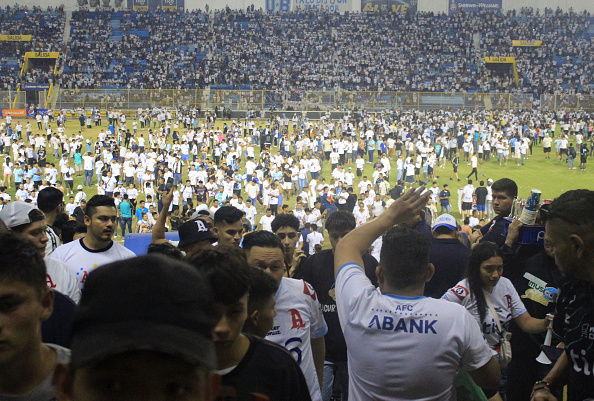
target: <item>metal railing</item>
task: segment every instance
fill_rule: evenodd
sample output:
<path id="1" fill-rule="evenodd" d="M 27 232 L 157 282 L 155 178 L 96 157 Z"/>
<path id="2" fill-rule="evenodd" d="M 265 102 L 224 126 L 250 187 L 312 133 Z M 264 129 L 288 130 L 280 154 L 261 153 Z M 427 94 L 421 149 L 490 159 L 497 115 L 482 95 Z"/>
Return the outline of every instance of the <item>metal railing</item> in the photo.
<path id="1" fill-rule="evenodd" d="M 262 110 L 337 111 L 355 107 L 372 111 L 391 109 L 491 109 L 498 110 L 531 108 L 533 104 L 533 96 L 504 93 L 442 93 L 385 91 L 381 92 L 361 91 L 304 91 L 300 90 L 280 91 L 214 89 L 160 90 L 104 89 L 91 90 L 84 89 L 60 89 L 54 107 L 58 109 L 91 108 L 105 109 L 109 107 L 125 110 L 143 109 L 156 107 L 172 109 L 185 108 L 220 109 L 224 107 L 235 111 Z"/>
<path id="2" fill-rule="evenodd" d="M 543 94 L 540 98 L 540 108 L 546 110 L 557 110 L 576 111 L 581 110 L 590 111 L 594 111 L 594 95 L 585 95 L 577 94 L 573 95 L 561 94 Z"/>

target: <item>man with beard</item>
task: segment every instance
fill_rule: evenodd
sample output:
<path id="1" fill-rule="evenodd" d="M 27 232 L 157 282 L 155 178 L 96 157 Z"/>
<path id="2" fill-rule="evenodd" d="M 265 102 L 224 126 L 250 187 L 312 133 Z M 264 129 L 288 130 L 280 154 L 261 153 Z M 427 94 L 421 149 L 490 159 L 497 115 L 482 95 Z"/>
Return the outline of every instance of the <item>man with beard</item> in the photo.
<path id="1" fill-rule="evenodd" d="M 78 285 L 82 289 L 89 273 L 97 267 L 115 261 L 130 258 L 136 256 L 133 252 L 112 240 L 116 225 L 117 212 L 113 198 L 105 195 L 94 195 L 87 203 L 85 213 L 84 222 L 87 227 L 87 235 L 83 238 L 58 247 L 51 256 L 65 263 L 68 268 L 78 281 Z"/>

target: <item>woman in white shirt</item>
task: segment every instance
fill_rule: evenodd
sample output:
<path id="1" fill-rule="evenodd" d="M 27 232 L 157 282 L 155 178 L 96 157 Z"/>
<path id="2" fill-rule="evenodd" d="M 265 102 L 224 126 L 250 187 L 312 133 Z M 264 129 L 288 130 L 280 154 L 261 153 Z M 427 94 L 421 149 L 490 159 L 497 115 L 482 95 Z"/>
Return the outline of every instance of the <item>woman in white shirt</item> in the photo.
<path id="1" fill-rule="evenodd" d="M 549 319 L 537 319 L 532 317 L 523 304 L 516 290 L 509 279 L 502 277 L 503 269 L 503 261 L 498 246 L 492 242 L 484 241 L 473 248 L 467 264 L 466 277 L 454 287 L 447 291 L 442 298 L 460 304 L 466 308 L 476 320 L 483 333 L 483 335 L 495 356 L 499 356 L 502 334 L 499 330 L 497 322 L 490 309 L 487 302 L 487 296 L 495 311 L 504 332 L 508 330 L 511 319 L 525 332 L 533 334 L 541 333 L 546 331 L 549 323 Z M 496 393 L 484 394 L 491 400 L 501 400 L 500 394 Z"/>
<path id="2" fill-rule="evenodd" d="M 13 165 L 11 161 L 10 156 L 6 156 L 5 160 L 3 164 L 3 175 L 2 186 L 6 186 L 10 189 L 11 188 L 11 184 L 13 172 Z"/>

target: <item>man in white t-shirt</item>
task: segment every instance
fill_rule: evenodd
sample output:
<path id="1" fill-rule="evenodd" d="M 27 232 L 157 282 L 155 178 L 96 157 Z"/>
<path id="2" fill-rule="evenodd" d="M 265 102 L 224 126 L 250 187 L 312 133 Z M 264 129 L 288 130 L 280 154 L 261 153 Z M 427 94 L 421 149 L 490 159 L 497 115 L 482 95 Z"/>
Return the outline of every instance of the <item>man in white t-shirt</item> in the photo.
<path id="1" fill-rule="evenodd" d="M 249 264 L 260 268 L 268 272 L 279 283 L 279 288 L 275 297 L 277 314 L 274 318 L 273 326 L 266 339 L 284 347 L 289 350 L 300 366 L 306 379 L 312 401 L 321 401 L 321 380 L 323 376 L 323 363 L 325 356 L 325 346 L 324 337 L 328 331 L 315 290 L 306 281 L 283 277 L 286 268 L 283 245 L 279 237 L 269 231 L 256 231 L 245 236 L 243 240 L 243 248 L 246 253 Z"/>
<path id="2" fill-rule="evenodd" d="M 87 202 L 84 219 L 88 234 L 83 238 L 60 246 L 52 253 L 52 257 L 65 263 L 69 270 L 76 278 L 82 291 L 88 274 L 97 267 L 115 261 L 135 257 L 134 253 L 118 243 L 114 242 L 112 238 L 116 228 L 116 221 L 117 213 L 114 199 L 105 195 L 95 195 Z"/>
<path id="3" fill-rule="evenodd" d="M 311 231 L 307 236 L 306 240 L 309 245 L 308 250 L 309 250 L 309 254 L 310 256 L 314 254 L 315 254 L 315 245 L 319 245 L 323 246 L 324 242 L 324 238 L 322 233 L 317 232 L 318 227 L 316 223 L 312 224 L 311 225 Z"/>
<path id="4" fill-rule="evenodd" d="M 462 197 L 462 220 L 466 217 L 470 217 L 472 210 L 472 204 L 474 191 L 474 187 L 472 184 L 472 180 L 468 180 L 467 185 L 463 188 Z"/>
<path id="5" fill-rule="evenodd" d="M 271 224 L 275 217 L 275 216 L 272 215 L 272 210 L 269 208 L 266 209 L 266 214 L 260 218 L 259 222 L 258 227 L 260 230 L 264 230 L 272 232 L 272 229 Z"/>
<path id="6" fill-rule="evenodd" d="M 431 279 L 435 269 L 429 262 L 430 241 L 421 234 L 402 225 L 413 223 L 428 200 L 431 192 L 424 195 L 419 190 L 408 192 L 393 203 L 383 214 L 372 221 L 353 230 L 340 240 L 336 248 L 334 259 L 337 310 L 346 342 L 349 368 L 349 397 L 358 401 L 373 400 L 456 400 L 453 384 L 457 369 L 465 369 L 480 387 L 497 388 L 501 377 L 499 364 L 492 355 L 475 320 L 465 308 L 444 303 L 440 300 L 423 297 L 425 283 Z M 380 262 L 376 272 L 380 289 L 374 287 L 364 273 L 361 255 L 368 249 L 375 239 L 384 233 Z"/>
<path id="7" fill-rule="evenodd" d="M 47 276 L 46 281 L 48 287 L 66 296 L 76 303 L 80 300 L 81 292 L 77 285 L 76 280 L 63 263 L 55 258 L 45 255 L 46 249 L 46 245 L 49 239 L 46 230 L 47 226 L 43 212 L 30 203 L 16 201 L 9 204 L 0 211 L 0 219 L 6 226 L 8 230 L 20 235 L 32 243 L 38 251 L 40 257 L 44 258 Z"/>

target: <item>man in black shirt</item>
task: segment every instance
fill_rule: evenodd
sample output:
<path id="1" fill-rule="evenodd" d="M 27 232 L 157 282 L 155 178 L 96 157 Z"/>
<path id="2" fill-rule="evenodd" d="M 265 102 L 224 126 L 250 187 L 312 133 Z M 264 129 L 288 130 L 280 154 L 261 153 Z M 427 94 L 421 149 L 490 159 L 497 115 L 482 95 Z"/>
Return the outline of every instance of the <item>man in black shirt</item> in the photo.
<path id="1" fill-rule="evenodd" d="M 356 221 L 352 213 L 338 210 L 331 214 L 328 218 L 326 225 L 332 249 L 323 250 L 307 259 L 297 278 L 305 280 L 312 286 L 318 295 L 324 317 L 328 326 L 328 332 L 325 337 L 326 349 L 322 395 L 323 399 L 329 399 L 332 393 L 334 377 L 338 378 L 343 399 L 348 399 L 348 372 L 346 343 L 340 325 L 336 308 L 334 267 L 334 251 L 340 239 L 356 227 Z M 379 262 L 368 253 L 363 256 L 364 265 L 366 274 L 373 284 L 377 287 L 377 279 L 374 272 Z"/>
<path id="2" fill-rule="evenodd" d="M 428 261 L 434 265 L 435 272 L 431 280 L 425 284 L 424 296 L 440 299 L 448 289 L 454 287 L 462 278 L 464 274 L 468 258 L 470 255 L 471 250 L 459 240 L 459 231 L 457 222 L 455 218 L 448 214 L 442 214 L 434 222 L 432 228 L 433 237 Z"/>
<path id="3" fill-rule="evenodd" d="M 258 399 L 301 401 L 311 400 L 306 382 L 300 367 L 287 350 L 260 337 L 250 334 L 242 333 L 242 329 L 248 317 L 248 303 L 251 275 L 244 253 L 239 248 L 222 246 L 202 251 L 193 255 L 189 260 L 199 271 L 205 275 L 214 292 L 214 310 L 217 322 L 212 332 L 218 363 L 218 371 L 222 379 L 222 387 L 219 393 L 219 399 L 243 401 Z M 261 394 L 262 398 L 253 398 L 254 394 Z"/>
<path id="4" fill-rule="evenodd" d="M 557 309 L 552 330 L 565 342 L 565 349 L 551 371 L 541 381 L 534 385 L 532 400 L 556 400 L 550 389 L 558 389 L 567 384 L 568 400 L 590 400 L 594 395 L 593 369 L 594 363 L 594 260 L 591 253 L 594 248 L 594 215 L 592 207 L 594 203 L 594 191 L 586 190 L 573 190 L 564 193 L 551 203 L 546 224 L 545 243 L 551 248 L 556 264 L 566 277 L 560 287 Z"/>
<path id="5" fill-rule="evenodd" d="M 518 190 L 517 184 L 512 180 L 508 178 L 504 178 L 495 181 L 491 187 L 492 191 L 492 201 L 493 207 L 496 217 L 479 230 L 474 232 L 471 240 L 473 243 L 479 241 L 490 241 L 495 243 L 501 247 L 505 242 L 505 237 L 503 236 L 505 225 L 504 217 L 509 216 L 513 203 L 514 198 L 517 196 Z"/>
<path id="6" fill-rule="evenodd" d="M 480 181 L 479 187 L 475 189 L 476 200 L 477 210 L 479 213 L 479 218 L 481 219 L 485 217 L 486 205 L 486 199 L 488 194 L 488 190 L 487 189 L 484 185 L 484 181 Z"/>

